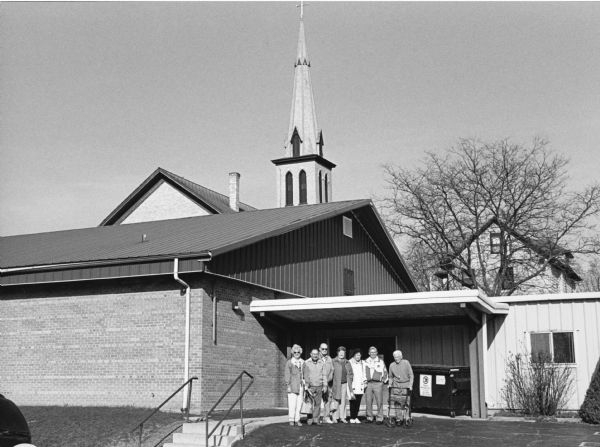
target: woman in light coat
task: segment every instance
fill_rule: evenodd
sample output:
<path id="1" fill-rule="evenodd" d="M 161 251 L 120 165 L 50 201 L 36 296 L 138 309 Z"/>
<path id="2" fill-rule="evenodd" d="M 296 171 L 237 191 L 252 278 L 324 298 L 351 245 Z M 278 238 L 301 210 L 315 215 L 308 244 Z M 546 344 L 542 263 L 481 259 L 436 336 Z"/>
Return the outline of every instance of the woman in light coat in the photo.
<path id="1" fill-rule="evenodd" d="M 358 414 L 362 397 L 364 393 L 366 383 L 367 383 L 364 363 L 361 358 L 361 352 L 359 349 L 355 349 L 352 353 L 352 357 L 349 362 L 353 372 L 352 391 L 354 398 L 350 400 L 350 423 L 359 423 Z"/>
<path id="2" fill-rule="evenodd" d="M 299 345 L 295 344 L 291 348 L 292 357 L 288 360 L 284 369 L 284 378 L 287 389 L 288 403 L 288 418 L 290 426 L 301 426 L 300 417 L 300 412 L 303 400 L 304 389 L 303 384 L 303 370 L 304 360 L 300 357 L 302 353 L 302 349 Z"/>

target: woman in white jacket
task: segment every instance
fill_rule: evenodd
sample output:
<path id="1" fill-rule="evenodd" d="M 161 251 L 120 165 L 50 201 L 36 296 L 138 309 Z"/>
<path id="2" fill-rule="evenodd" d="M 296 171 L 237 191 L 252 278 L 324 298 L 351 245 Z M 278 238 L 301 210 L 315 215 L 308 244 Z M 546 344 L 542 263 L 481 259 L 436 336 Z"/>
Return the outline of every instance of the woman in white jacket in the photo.
<path id="1" fill-rule="evenodd" d="M 352 354 L 352 357 L 349 362 L 353 370 L 352 393 L 350 404 L 350 423 L 359 423 L 358 414 L 362 397 L 364 393 L 366 383 L 367 383 L 364 363 L 361 359 L 361 352 L 359 349 L 355 349 Z"/>

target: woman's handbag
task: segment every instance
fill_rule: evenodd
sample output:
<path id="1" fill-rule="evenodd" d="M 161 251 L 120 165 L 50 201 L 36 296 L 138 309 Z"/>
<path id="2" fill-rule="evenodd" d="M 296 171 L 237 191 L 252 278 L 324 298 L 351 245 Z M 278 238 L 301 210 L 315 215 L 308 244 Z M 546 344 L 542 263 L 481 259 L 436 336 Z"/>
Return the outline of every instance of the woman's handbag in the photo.
<path id="1" fill-rule="evenodd" d="M 312 395 L 308 389 L 306 389 L 303 396 L 303 404 L 302 402 L 300 413 L 305 414 L 312 414 L 313 410 L 313 404 L 314 400 Z"/>

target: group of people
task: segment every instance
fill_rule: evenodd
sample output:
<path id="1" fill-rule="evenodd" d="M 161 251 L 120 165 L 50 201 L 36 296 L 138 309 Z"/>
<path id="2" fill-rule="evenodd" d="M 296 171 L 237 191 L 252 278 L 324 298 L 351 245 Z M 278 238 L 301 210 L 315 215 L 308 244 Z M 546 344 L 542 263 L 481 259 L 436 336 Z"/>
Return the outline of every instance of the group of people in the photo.
<path id="1" fill-rule="evenodd" d="M 291 358 L 287 361 L 285 369 L 285 383 L 287 388 L 289 415 L 289 425 L 301 426 L 301 414 L 307 414 L 307 425 L 327 423 L 359 423 L 358 414 L 363 394 L 366 401 L 366 422 L 382 424 L 384 420 L 383 405 L 384 387 L 388 386 L 390 394 L 390 418 L 394 410 L 395 422 L 399 425 L 406 420 L 405 407 L 406 400 L 412 390 L 414 375 L 409 361 L 403 358 L 402 351 L 396 350 L 393 354 L 394 360 L 387 369 L 377 350 L 375 346 L 369 347 L 367 360 L 362 360 L 362 353 L 359 348 L 352 351 L 348 360 L 346 348 L 342 346 L 338 347 L 336 356 L 331 358 L 327 343 L 322 343 L 319 347 L 311 350 L 309 358 L 305 360 L 301 358 L 303 350 L 299 345 L 293 344 L 291 351 Z M 349 402 L 350 418 L 348 422 L 346 411 Z M 377 414 L 374 416 L 373 401 L 377 407 Z"/>

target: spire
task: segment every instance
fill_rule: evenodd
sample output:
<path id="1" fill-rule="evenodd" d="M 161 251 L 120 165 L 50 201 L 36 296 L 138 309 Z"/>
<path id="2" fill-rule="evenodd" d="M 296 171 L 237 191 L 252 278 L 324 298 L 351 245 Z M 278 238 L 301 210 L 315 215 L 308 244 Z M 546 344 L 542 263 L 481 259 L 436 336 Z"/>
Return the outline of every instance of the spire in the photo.
<path id="1" fill-rule="evenodd" d="M 295 66 L 296 67 L 299 65 L 308 65 L 310 68 L 310 62 L 307 55 L 305 33 L 303 20 L 301 20 L 300 23 L 299 40 L 298 38 L 297 54 Z"/>
<path id="2" fill-rule="evenodd" d="M 292 104 L 291 109 L 289 126 L 285 146 L 286 156 L 290 157 L 294 156 L 292 138 L 296 129 L 301 141 L 300 151 L 299 155 L 320 154 L 320 149 L 317 144 L 319 140 L 319 129 L 317 123 L 310 73 L 310 62 L 307 54 L 306 43 L 303 19 L 301 17 L 300 24 L 295 69 Z"/>
<path id="3" fill-rule="evenodd" d="M 303 18 L 303 12 L 304 2 L 299 5 L 301 14 L 296 57 L 294 67 L 294 80 L 292 101 L 288 131 L 285 143 L 285 156 L 271 161 L 277 168 L 278 203 L 280 207 L 322 203 L 332 201 L 332 171 L 336 165 L 323 157 L 323 148 L 324 144 L 323 135 L 317 124 L 310 72 L 310 63 L 307 52 Z"/>

